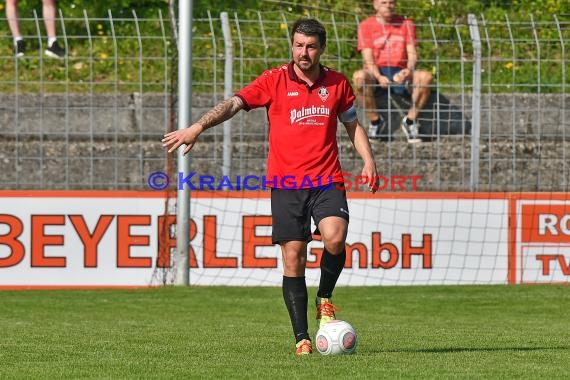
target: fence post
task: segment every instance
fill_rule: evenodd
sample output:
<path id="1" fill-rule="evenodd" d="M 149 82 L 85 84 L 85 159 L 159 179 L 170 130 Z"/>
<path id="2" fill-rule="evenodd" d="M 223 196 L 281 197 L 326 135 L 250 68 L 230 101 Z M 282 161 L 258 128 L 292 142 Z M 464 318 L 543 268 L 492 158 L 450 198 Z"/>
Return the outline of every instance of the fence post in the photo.
<path id="1" fill-rule="evenodd" d="M 561 109 L 566 111 L 566 60 L 563 58 L 566 57 L 565 45 L 565 41 L 561 26 L 559 21 L 556 15 L 553 15 L 557 27 L 557 31 L 560 43 L 560 55 L 562 58 L 560 59 L 561 81 L 561 99 L 562 105 Z M 567 173 L 567 166 L 566 149 L 562 149 L 562 167 L 563 179 L 561 191 L 568 191 L 568 178 L 565 174 Z M 561 112 L 561 121 L 560 125 L 566 126 L 566 112 Z M 564 126 L 561 130 L 562 134 L 562 141 L 566 142 L 566 130 Z"/>
<path id="2" fill-rule="evenodd" d="M 179 98 L 178 111 L 178 129 L 186 128 L 192 120 L 191 114 L 192 80 L 192 1 L 179 1 L 179 50 L 178 73 L 178 94 Z M 190 198 L 190 189 L 185 185 L 182 189 L 178 188 L 177 193 L 177 208 L 176 227 L 177 245 L 175 285 L 189 285 L 190 278 L 189 267 L 189 240 Z M 183 174 L 185 178 L 190 173 L 190 158 L 182 154 L 184 145 L 177 150 L 178 164 L 178 172 Z"/>
<path id="3" fill-rule="evenodd" d="M 224 99 L 229 99 L 232 95 L 233 91 L 233 44 L 232 40 L 228 14 L 227 12 L 221 12 L 220 17 L 224 41 L 225 51 L 224 83 Z M 232 154 L 231 133 L 231 119 L 223 122 L 223 175 L 229 177 L 231 172 L 231 158 Z"/>
<path id="4" fill-rule="evenodd" d="M 470 191 L 479 191 L 479 162 L 480 164 L 479 148 L 481 109 L 480 105 L 481 99 L 481 41 L 478 27 L 477 20 L 474 14 L 468 14 L 468 21 L 473 50 L 473 76 L 472 105 L 472 113 L 471 160 Z"/>
<path id="5" fill-rule="evenodd" d="M 441 113 L 440 109 L 441 99 L 440 94 L 441 96 L 440 86 L 439 82 L 434 77 L 435 88 L 436 92 L 436 117 L 435 119 L 437 131 L 437 148 L 436 152 L 438 157 L 441 157 Z M 435 67 L 435 72 L 438 76 L 440 72 L 440 48 L 435 30 L 435 26 L 431 17 L 429 17 L 428 20 L 429 21 L 431 34 L 436 53 L 435 56 L 435 61 L 433 64 Z M 436 162 L 437 168 L 436 172 L 437 178 L 437 189 L 440 190 L 442 185 L 441 168 L 441 160 L 438 159 Z"/>

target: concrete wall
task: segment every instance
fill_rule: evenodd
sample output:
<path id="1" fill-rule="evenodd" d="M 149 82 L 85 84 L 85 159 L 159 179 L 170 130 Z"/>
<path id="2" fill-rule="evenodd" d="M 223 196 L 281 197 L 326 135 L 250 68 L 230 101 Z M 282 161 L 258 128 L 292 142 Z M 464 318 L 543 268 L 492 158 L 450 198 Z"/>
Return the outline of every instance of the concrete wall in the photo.
<path id="1" fill-rule="evenodd" d="M 168 124 L 170 99 L 164 95 L 150 94 L 140 95 L 141 94 L 17 94 L 0 94 L 0 136 L 12 135 L 16 133 L 23 136 L 36 136 L 40 133 L 60 137 L 67 134 L 73 137 L 84 137 L 105 138 L 110 136 L 133 137 L 148 137 L 159 136 L 165 131 Z M 570 125 L 570 95 L 550 94 L 522 94 L 485 95 L 481 97 L 481 134 L 502 137 L 515 135 L 548 138 L 568 136 L 567 130 Z M 442 126 L 461 122 L 463 117 L 468 123 L 471 117 L 471 95 L 442 95 L 432 94 L 431 102 L 422 115 L 425 124 L 434 119 L 439 110 Z M 247 127 L 243 134 L 247 139 L 265 136 L 266 121 L 263 110 L 254 110 L 240 116 Z M 210 95 L 194 95 L 192 112 L 193 118 L 197 118 L 216 104 Z M 444 127 L 442 134 L 447 134 Z"/>
<path id="2" fill-rule="evenodd" d="M 0 94 L 0 189 L 129 189 L 148 190 L 147 178 L 151 172 L 167 170 L 167 156 L 159 141 L 169 125 L 169 99 L 161 95 L 90 95 L 78 94 L 62 95 Z M 570 156 L 567 143 L 561 143 L 561 139 L 569 140 L 567 130 L 570 119 L 568 112 L 569 97 L 558 95 L 496 95 L 491 98 L 484 96 L 481 101 L 480 190 L 503 191 L 568 191 L 570 170 L 565 158 Z M 418 190 L 470 191 L 471 138 L 463 135 L 444 136 L 416 147 L 405 143 L 395 128 L 395 142 L 372 141 L 379 171 L 387 175 L 422 175 Z M 231 175 L 264 175 L 267 149 L 267 125 L 264 109 L 240 113 L 233 119 L 232 156 Z M 207 130 L 193 151 L 192 170 L 222 178 L 222 127 Z M 435 101 L 422 117 L 445 105 L 454 108 L 452 123 L 468 122 L 471 115 L 470 97 L 450 96 L 439 107 Z M 343 132 L 339 146 L 343 168 L 347 172 L 360 173 L 361 161 Z M 194 99 L 193 118 L 197 118 L 214 105 L 212 96 L 196 95 Z"/>

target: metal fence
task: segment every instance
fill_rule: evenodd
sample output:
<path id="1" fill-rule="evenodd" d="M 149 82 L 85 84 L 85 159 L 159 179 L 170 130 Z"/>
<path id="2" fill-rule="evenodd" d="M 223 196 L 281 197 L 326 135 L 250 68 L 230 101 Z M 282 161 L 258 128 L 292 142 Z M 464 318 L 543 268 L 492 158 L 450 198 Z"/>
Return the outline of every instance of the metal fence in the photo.
<path id="1" fill-rule="evenodd" d="M 155 171 L 170 171 L 174 167 L 160 145 L 161 134 L 176 126 L 176 42 L 171 18 L 158 12 L 155 18 L 138 18 L 136 12 L 118 17 L 111 10 L 103 18 L 85 14 L 80 18 L 59 17 L 58 33 L 69 54 L 63 61 L 43 57 L 46 38 L 41 17 L 34 13 L 34 17 L 20 20 L 30 47 L 23 58 L 15 58 L 11 49 L 11 36 L 7 28 L 1 29 L 0 118 L 0 186 L 5 189 L 131 189 L 148 190 L 147 177 Z M 467 15 L 453 24 L 439 24 L 429 20 L 416 20 L 421 67 L 435 73 L 431 100 L 421 116 L 422 125 L 429 127 L 429 140 L 417 145 L 408 145 L 396 129 L 403 103 L 389 101 L 380 105 L 394 131 L 394 142 L 372 141 L 380 172 L 386 175 L 421 175 L 417 190 L 506 191 L 568 191 L 568 109 L 567 45 L 570 40 L 570 22 L 554 16 L 550 22 L 536 22 L 531 15 L 525 22 L 513 22 L 507 19 L 492 22 L 479 15 Z M 193 119 L 253 79 L 260 71 L 290 60 L 289 29 L 298 15 L 279 12 L 250 12 L 246 18 L 233 13 L 193 19 Z M 233 176 L 263 175 L 267 150 L 267 126 L 263 110 L 239 113 L 232 121 L 230 161 L 224 161 L 224 128 L 213 128 L 204 135 L 192 154 L 192 171 L 217 176 L 229 173 Z M 323 63 L 345 73 L 349 78 L 362 62 L 356 50 L 356 26 L 366 15 L 329 14 L 319 18 L 328 29 L 328 44 Z M 341 126 L 338 133 L 342 164 L 347 172 L 360 172 L 360 161 Z M 232 55 L 230 72 L 225 64 L 228 53 Z M 361 108 L 361 121 L 367 124 Z"/>

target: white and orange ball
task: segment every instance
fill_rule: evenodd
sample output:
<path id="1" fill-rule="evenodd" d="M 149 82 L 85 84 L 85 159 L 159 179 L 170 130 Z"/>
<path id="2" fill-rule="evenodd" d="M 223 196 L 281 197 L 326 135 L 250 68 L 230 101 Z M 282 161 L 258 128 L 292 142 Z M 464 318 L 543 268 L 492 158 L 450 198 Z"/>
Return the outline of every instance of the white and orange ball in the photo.
<path id="1" fill-rule="evenodd" d="M 323 355 L 340 355 L 351 354 L 355 351 L 357 344 L 357 335 L 355 330 L 348 322 L 341 320 L 333 320 L 320 327 L 316 335 L 316 347 L 319 353 Z"/>

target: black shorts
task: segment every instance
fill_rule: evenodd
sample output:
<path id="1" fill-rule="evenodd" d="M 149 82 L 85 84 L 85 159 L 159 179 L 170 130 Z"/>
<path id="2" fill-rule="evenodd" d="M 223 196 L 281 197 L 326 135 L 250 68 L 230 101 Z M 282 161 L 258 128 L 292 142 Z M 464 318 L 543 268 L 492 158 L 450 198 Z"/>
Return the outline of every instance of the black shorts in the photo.
<path id="1" fill-rule="evenodd" d="M 311 227 L 311 217 L 317 227 L 322 218 L 333 216 L 337 216 L 349 221 L 349 214 L 345 190 L 336 188 L 343 184 L 337 184 L 324 188 L 300 189 L 293 190 L 279 189 L 271 189 L 272 231 L 272 238 L 273 244 L 277 244 L 283 241 L 304 241 L 308 242 L 312 240 Z"/>

